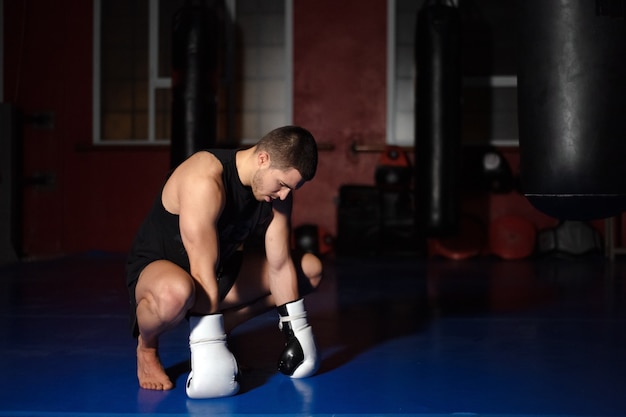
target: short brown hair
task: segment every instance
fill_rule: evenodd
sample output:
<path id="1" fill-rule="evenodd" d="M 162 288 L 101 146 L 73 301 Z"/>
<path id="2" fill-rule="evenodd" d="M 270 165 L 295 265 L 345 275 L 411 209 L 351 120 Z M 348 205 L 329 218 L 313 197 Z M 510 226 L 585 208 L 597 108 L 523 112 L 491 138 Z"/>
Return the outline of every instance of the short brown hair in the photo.
<path id="1" fill-rule="evenodd" d="M 314 176 L 316 172 L 318 157 L 317 146 L 314 138 L 308 130 L 298 126 L 285 126 L 273 130 L 262 137 L 256 145 L 256 151 L 266 151 L 270 156 L 272 167 L 283 170 L 293 168 L 297 170 L 305 181 L 310 181 Z"/>

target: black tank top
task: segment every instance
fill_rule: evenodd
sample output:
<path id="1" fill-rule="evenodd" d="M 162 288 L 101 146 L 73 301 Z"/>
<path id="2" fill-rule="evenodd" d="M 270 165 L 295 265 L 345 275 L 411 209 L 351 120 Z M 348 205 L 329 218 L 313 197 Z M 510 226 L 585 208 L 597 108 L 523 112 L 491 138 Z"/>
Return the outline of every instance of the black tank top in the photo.
<path id="1" fill-rule="evenodd" d="M 211 153 L 219 159 L 223 166 L 222 178 L 225 191 L 226 201 L 221 215 L 218 221 L 218 231 L 220 248 L 218 269 L 241 245 L 257 228 L 266 227 L 271 217 L 271 204 L 264 201 L 259 202 L 255 198 L 250 187 L 242 184 L 237 172 L 235 158 L 236 150 L 216 149 L 205 150 Z M 131 257 L 144 258 L 144 263 L 150 259 L 168 259 L 190 272 L 189 260 L 181 238 L 179 224 L 179 216 L 168 212 L 162 205 L 162 191 L 156 199 L 135 240 Z"/>
<path id="2" fill-rule="evenodd" d="M 266 227 L 271 217 L 271 204 L 264 201 L 259 202 L 253 195 L 251 187 L 242 184 L 237 171 L 235 158 L 236 150 L 214 149 L 209 151 L 218 158 L 224 167 L 222 178 L 225 189 L 226 201 L 218 223 L 221 259 L 226 259 L 259 227 Z"/>

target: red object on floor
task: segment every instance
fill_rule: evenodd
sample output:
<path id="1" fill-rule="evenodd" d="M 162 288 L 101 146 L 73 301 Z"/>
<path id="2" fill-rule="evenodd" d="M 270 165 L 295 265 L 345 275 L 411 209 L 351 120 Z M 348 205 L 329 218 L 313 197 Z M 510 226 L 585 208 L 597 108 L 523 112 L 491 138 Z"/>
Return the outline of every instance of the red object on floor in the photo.
<path id="1" fill-rule="evenodd" d="M 489 228 L 489 246 L 490 252 L 504 259 L 510 260 L 526 258 L 533 254 L 536 242 L 536 229 L 531 221 L 521 216 L 515 215 L 505 215 L 492 221 Z"/>
<path id="2" fill-rule="evenodd" d="M 435 256 L 438 255 L 455 260 L 461 260 L 470 258 L 481 254 L 485 245 L 486 235 L 483 225 L 477 220 L 470 217 L 463 217 L 460 222 L 459 232 L 453 236 L 442 238 L 438 238 L 429 240 L 429 246 L 430 254 Z"/>

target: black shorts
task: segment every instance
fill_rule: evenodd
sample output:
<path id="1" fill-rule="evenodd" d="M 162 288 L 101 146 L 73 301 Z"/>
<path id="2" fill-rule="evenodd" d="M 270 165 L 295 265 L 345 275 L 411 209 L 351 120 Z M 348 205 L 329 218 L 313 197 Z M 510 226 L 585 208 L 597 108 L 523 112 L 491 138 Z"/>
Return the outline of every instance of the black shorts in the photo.
<path id="1" fill-rule="evenodd" d="M 217 273 L 218 291 L 220 301 L 224 299 L 234 284 L 240 271 L 243 260 L 244 251 L 236 251 L 224 264 Z M 295 251 L 292 255 L 297 274 L 299 296 L 302 297 L 310 293 L 314 290 L 309 280 L 305 275 L 302 269 L 302 258 L 305 252 Z M 130 318 L 130 327 L 132 335 L 136 338 L 139 334 L 136 316 L 136 305 L 135 291 L 138 279 L 130 281 L 128 286 L 130 306 L 129 310 Z"/>
<path id="2" fill-rule="evenodd" d="M 236 251 L 224 264 L 219 270 L 216 277 L 218 282 L 218 292 L 220 301 L 224 299 L 234 284 L 240 270 L 243 259 L 243 251 Z M 136 315 L 136 310 L 137 306 L 136 301 L 135 292 L 138 280 L 138 274 L 136 279 L 132 280 L 128 285 L 129 299 L 130 306 L 129 307 L 129 322 L 132 335 L 136 338 L 139 334 Z"/>

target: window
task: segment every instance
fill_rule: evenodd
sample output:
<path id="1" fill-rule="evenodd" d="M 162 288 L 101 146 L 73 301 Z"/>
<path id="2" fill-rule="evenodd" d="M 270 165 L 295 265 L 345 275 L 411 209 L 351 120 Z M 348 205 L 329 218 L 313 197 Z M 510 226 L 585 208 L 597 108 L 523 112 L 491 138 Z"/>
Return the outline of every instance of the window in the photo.
<path id="1" fill-rule="evenodd" d="M 94 0 L 94 144 L 168 144 L 171 128 L 171 50 L 172 16 L 184 4 L 184 0 Z M 255 141 L 268 131 L 280 125 L 289 124 L 291 120 L 291 0 L 228 0 L 223 4 L 227 22 L 224 41 L 225 69 L 220 77 L 218 96 L 218 143 L 245 143 Z"/>
<path id="2" fill-rule="evenodd" d="M 515 18 L 515 6 L 510 1 L 492 0 L 475 0 L 467 2 L 453 1 L 460 8 L 462 27 L 463 102 L 462 141 L 467 144 L 517 145 L 517 96 L 514 48 Z M 415 30 L 417 15 L 425 0 L 388 0 L 388 70 L 387 141 L 390 145 L 413 146 L 415 133 L 414 108 L 415 99 L 414 94 L 415 71 L 414 58 Z"/>

